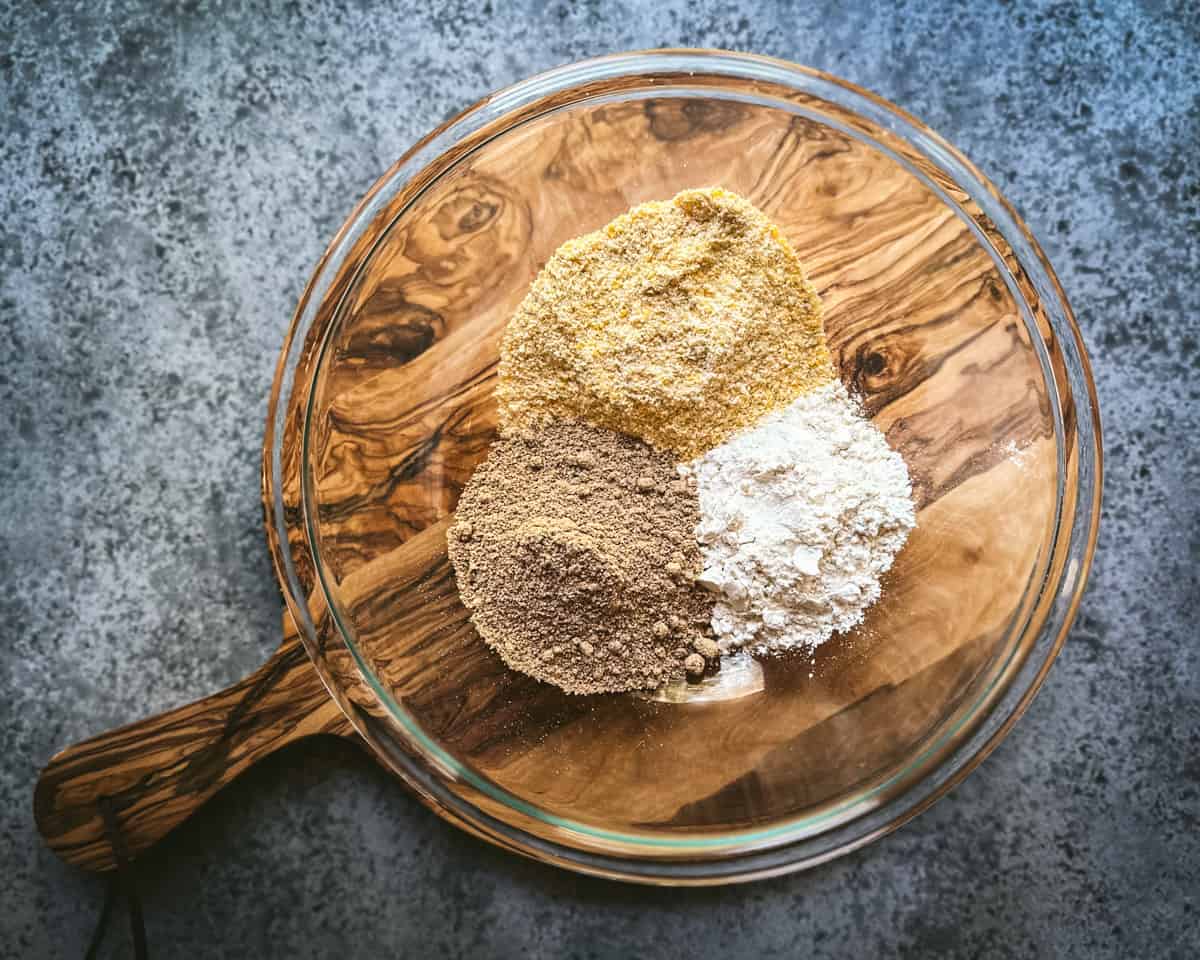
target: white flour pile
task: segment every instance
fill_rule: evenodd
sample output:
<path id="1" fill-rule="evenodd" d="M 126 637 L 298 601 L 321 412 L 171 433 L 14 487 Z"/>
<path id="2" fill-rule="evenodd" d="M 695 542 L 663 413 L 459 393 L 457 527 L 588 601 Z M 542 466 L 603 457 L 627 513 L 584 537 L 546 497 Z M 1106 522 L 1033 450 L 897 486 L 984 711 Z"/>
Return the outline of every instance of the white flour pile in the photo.
<path id="1" fill-rule="evenodd" d="M 706 563 L 699 582 L 720 595 L 711 621 L 723 652 L 745 647 L 761 653 L 796 648 L 810 649 L 861 622 L 865 610 L 880 597 L 880 576 L 889 569 L 915 523 L 910 480 L 905 463 L 864 415 L 840 382 L 835 381 L 800 397 L 791 405 L 678 469 L 696 480 L 702 515 L 696 534 Z"/>

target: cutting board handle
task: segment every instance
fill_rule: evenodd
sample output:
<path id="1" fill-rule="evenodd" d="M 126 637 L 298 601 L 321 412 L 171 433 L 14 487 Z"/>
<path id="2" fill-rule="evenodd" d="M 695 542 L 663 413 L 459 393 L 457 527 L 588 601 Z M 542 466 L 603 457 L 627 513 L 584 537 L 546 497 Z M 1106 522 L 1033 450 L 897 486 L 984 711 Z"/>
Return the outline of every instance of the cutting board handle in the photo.
<path id="1" fill-rule="evenodd" d="M 35 820 L 44 840 L 64 860 L 91 870 L 108 870 L 146 850 L 200 807 L 206 800 L 250 766 L 286 744 L 317 733 L 352 733 L 349 723 L 325 688 L 296 636 L 286 640 L 260 669 L 231 687 L 196 702 L 95 737 L 59 752 L 42 771 L 34 795 Z"/>

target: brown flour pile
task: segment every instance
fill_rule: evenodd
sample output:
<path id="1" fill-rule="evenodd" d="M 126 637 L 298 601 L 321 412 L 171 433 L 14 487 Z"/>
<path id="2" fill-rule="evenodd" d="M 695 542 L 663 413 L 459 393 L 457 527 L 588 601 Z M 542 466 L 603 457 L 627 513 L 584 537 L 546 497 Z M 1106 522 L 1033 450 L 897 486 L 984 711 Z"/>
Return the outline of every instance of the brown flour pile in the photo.
<path id="1" fill-rule="evenodd" d="M 534 433 L 551 418 L 577 418 L 646 440 L 690 460 L 835 376 L 823 333 L 819 300 L 790 244 L 763 213 L 739 196 L 717 188 L 682 192 L 669 201 L 642 204 L 595 232 L 564 243 L 547 262 L 509 324 L 502 344 L 497 393 L 502 431 Z"/>
<path id="2" fill-rule="evenodd" d="M 702 559 L 693 532 L 700 517 L 695 489 L 677 476 L 673 458 L 627 436 L 572 421 L 548 422 L 537 436 L 498 439 L 464 491 L 447 541 L 461 595 L 479 632 L 509 666 L 574 693 L 614 692 L 656 686 L 663 681 L 703 672 L 706 656 L 715 660 L 718 646 L 708 635 L 713 601 L 692 582 Z"/>

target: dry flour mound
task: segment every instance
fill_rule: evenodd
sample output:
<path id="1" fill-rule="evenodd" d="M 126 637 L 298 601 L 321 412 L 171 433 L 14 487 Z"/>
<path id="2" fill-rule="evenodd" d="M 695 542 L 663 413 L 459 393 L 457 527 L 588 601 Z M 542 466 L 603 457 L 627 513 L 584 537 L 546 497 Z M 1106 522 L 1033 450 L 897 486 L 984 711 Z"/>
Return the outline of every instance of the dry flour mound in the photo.
<path id="1" fill-rule="evenodd" d="M 501 348 L 497 392 L 501 430 L 506 433 L 534 433 L 551 418 L 576 418 L 640 438 L 687 459 L 698 455 L 813 387 L 833 380 L 834 371 L 823 333 L 820 302 L 794 250 L 777 227 L 748 201 L 726 190 L 686 190 L 669 201 L 639 205 L 600 230 L 564 243 L 548 261 L 507 326 Z"/>
<path id="2" fill-rule="evenodd" d="M 865 417 L 839 381 L 812 390 L 749 430 L 740 433 L 679 469 L 697 482 L 701 516 L 696 532 L 706 566 L 698 582 L 720 595 L 711 621 L 723 652 L 745 647 L 761 653 L 796 648 L 815 648 L 834 634 L 854 627 L 880 595 L 880 577 L 891 565 L 915 524 L 910 479 L 904 461 Z"/>
<path id="3" fill-rule="evenodd" d="M 677 478 L 673 457 L 633 438 L 573 421 L 552 422 L 536 437 L 513 437 L 497 440 L 464 489 L 447 542 L 460 594 L 480 635 L 511 667 L 573 693 L 613 692 L 653 687 L 689 672 L 688 657 L 717 649 L 706 634 L 714 598 L 693 584 L 702 559 L 693 535 L 700 514 L 692 486 Z"/>

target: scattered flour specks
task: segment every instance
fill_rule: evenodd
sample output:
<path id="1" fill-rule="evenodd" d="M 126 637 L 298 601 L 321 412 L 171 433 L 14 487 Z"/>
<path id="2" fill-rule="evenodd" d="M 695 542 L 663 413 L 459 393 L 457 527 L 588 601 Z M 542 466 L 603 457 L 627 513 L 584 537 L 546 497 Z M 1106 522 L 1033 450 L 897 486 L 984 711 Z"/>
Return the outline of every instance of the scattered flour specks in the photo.
<path id="1" fill-rule="evenodd" d="M 1015 441 L 1010 439 L 1006 442 L 1002 448 L 1002 452 L 1007 460 L 1015 465 L 1018 470 L 1026 470 L 1030 452 L 1028 445 L 1024 446 L 1019 446 Z"/>

